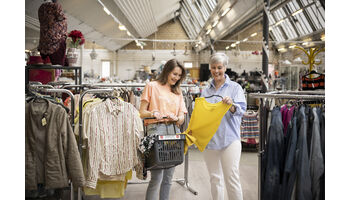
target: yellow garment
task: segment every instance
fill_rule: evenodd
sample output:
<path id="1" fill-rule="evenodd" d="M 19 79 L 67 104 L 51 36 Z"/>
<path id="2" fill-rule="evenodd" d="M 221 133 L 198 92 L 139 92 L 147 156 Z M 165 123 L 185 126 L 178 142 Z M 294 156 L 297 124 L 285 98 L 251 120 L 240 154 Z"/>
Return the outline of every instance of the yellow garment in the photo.
<path id="1" fill-rule="evenodd" d="M 96 188 L 94 189 L 86 187 L 84 187 L 84 191 L 85 195 L 98 195 L 102 198 L 120 198 L 124 196 L 124 192 L 126 188 L 128 180 L 131 180 L 132 176 L 132 170 L 131 170 L 127 172 L 125 177 L 125 181 L 102 181 L 98 180 Z"/>
<path id="2" fill-rule="evenodd" d="M 200 97 L 195 99 L 195 104 L 190 121 L 187 130 L 183 133 L 181 133 L 186 135 L 185 153 L 187 152 L 188 146 L 190 146 L 194 143 L 198 148 L 202 152 L 216 132 L 221 122 L 221 120 L 225 114 L 229 109 L 231 105 L 221 102 L 215 103 L 210 103 L 206 101 L 204 97 Z M 191 135 L 188 134 L 191 132 Z"/>

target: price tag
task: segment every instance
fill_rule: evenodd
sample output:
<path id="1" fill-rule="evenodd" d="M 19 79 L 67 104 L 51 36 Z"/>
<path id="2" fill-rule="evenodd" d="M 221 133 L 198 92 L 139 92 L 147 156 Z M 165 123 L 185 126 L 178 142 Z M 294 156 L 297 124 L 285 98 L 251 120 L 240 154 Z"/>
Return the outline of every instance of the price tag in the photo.
<path id="1" fill-rule="evenodd" d="M 42 126 L 45 126 L 47 123 L 46 118 L 44 116 L 42 119 Z"/>

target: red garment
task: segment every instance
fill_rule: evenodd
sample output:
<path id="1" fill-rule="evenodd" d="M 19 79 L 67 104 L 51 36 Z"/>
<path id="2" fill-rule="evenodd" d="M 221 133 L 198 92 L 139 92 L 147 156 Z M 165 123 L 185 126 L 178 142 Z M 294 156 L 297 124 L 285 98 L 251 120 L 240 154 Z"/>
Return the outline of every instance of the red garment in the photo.
<path id="1" fill-rule="evenodd" d="M 57 51 L 60 47 L 63 40 L 65 41 L 67 37 L 67 23 L 66 18 L 63 12 L 61 5 L 57 3 L 47 2 L 39 6 L 38 14 L 40 25 L 40 38 L 38 50 L 43 54 L 52 54 Z"/>

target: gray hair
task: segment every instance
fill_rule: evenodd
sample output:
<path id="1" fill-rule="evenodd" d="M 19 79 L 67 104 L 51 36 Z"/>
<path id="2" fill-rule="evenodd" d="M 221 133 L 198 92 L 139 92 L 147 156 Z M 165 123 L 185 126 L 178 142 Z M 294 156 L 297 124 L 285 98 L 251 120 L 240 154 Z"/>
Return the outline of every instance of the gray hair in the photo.
<path id="1" fill-rule="evenodd" d="M 210 58 L 210 66 L 211 64 L 222 63 L 226 68 L 228 65 L 228 60 L 229 60 L 228 56 L 224 53 L 214 53 Z"/>

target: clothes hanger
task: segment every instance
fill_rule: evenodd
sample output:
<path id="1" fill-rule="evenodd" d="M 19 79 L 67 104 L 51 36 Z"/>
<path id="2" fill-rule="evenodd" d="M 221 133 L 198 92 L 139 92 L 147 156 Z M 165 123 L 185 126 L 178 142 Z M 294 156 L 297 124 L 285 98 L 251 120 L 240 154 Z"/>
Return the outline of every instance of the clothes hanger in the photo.
<path id="1" fill-rule="evenodd" d="M 304 75 L 304 77 L 310 77 L 310 75 L 319 75 L 319 76 L 324 74 L 315 71 L 315 70 L 310 71 L 309 73 L 307 73 L 306 75 Z M 316 78 L 316 77 L 313 77 L 313 78 Z M 318 76 L 317 76 L 318 77 Z"/>
<path id="2" fill-rule="evenodd" d="M 222 99 L 224 98 L 220 95 L 210 95 L 212 96 L 205 97 L 203 98 L 207 98 L 216 97 L 214 96 L 219 97 Z"/>

